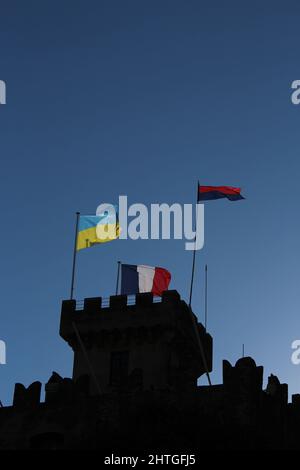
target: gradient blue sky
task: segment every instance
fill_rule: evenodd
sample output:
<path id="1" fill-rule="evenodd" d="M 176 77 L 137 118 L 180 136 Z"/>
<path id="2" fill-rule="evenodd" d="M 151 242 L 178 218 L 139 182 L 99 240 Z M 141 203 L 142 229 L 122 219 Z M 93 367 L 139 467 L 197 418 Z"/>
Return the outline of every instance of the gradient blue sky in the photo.
<path id="1" fill-rule="evenodd" d="M 246 200 L 234 203 L 224 200 L 206 203 L 206 240 L 204 249 L 199 253 L 195 282 L 194 310 L 203 321 L 204 264 L 209 264 L 209 313 L 208 328 L 214 339 L 214 363 L 213 384 L 222 382 L 222 358 L 235 362 L 240 357 L 243 341 L 248 354 L 265 367 L 265 380 L 272 371 L 289 384 L 291 393 L 300 392 L 300 366 L 291 365 L 291 341 L 300 338 L 299 187 L 300 160 L 299 147 L 300 108 L 291 104 L 291 81 L 300 78 L 299 45 L 299 2 L 293 1 L 131 1 L 1 1 L 0 36 L 0 78 L 7 82 L 7 105 L 0 107 L 1 207 L 1 242 L 0 246 L 1 296 L 0 338 L 7 342 L 7 365 L 0 367 L 0 399 L 6 404 L 11 403 L 15 381 L 28 385 L 35 380 L 47 381 L 53 369 L 65 377 L 72 375 L 72 353 L 58 334 L 61 300 L 69 296 L 75 210 L 91 214 L 101 202 L 117 202 L 119 194 L 127 194 L 130 202 L 194 202 L 196 182 L 242 186 Z M 76 298 L 113 294 L 115 287 L 116 261 L 164 266 L 173 273 L 172 286 L 187 300 L 191 265 L 191 253 L 185 252 L 183 241 L 117 241 L 79 253 Z"/>

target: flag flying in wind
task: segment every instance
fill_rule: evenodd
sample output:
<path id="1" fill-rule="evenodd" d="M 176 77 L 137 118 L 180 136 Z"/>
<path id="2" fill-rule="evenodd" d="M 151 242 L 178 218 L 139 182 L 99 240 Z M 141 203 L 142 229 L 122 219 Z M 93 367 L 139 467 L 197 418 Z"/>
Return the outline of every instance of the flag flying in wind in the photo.
<path id="1" fill-rule="evenodd" d="M 143 265 L 134 265 L 122 264 L 121 290 L 121 294 L 131 295 L 132 294 L 151 292 L 156 296 L 161 296 L 163 291 L 167 290 L 171 279 L 171 274 L 166 269 L 158 267 L 154 267 Z"/>
<path id="2" fill-rule="evenodd" d="M 245 199 L 241 194 L 241 188 L 232 187 L 228 186 L 206 186 L 198 185 L 198 201 L 212 200 L 222 198 L 226 198 L 230 200 L 230 201 L 234 201 L 238 200 Z"/>
<path id="3" fill-rule="evenodd" d="M 120 230 L 118 218 L 118 213 L 117 208 L 113 214 L 111 211 L 106 211 L 99 215 L 86 215 L 80 216 L 79 221 L 77 237 L 77 251 L 83 249 L 88 248 L 94 245 L 99 243 L 103 243 L 114 240 L 119 237 Z"/>

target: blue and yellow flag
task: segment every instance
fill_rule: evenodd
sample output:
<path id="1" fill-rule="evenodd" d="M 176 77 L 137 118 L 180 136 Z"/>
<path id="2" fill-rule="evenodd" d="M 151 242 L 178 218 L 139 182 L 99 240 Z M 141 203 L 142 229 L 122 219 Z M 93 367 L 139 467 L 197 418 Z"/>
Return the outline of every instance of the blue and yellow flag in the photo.
<path id="1" fill-rule="evenodd" d="M 109 212 L 111 211 L 106 211 L 102 214 L 98 215 L 86 215 L 80 216 L 79 221 L 77 237 L 77 251 L 83 249 L 88 248 L 96 244 L 108 242 L 114 240 L 118 238 L 120 230 L 118 218 L 118 214 L 117 210 L 113 213 Z"/>

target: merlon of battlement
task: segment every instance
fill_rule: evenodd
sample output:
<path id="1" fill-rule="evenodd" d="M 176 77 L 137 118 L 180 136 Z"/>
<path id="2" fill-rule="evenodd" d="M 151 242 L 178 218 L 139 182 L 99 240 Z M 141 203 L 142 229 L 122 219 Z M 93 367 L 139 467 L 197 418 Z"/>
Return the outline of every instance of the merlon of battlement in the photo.
<path id="1" fill-rule="evenodd" d="M 95 314 L 97 312 L 103 309 L 121 310 L 132 306 L 141 307 L 148 307 L 158 303 L 170 303 L 174 304 L 182 302 L 179 293 L 175 290 L 170 290 L 163 292 L 162 297 L 154 297 L 152 293 L 141 293 L 134 296 L 120 295 L 114 295 L 107 298 L 98 297 L 86 298 L 82 301 L 70 300 L 64 300 L 62 303 L 62 313 L 69 313 L 82 312 Z"/>

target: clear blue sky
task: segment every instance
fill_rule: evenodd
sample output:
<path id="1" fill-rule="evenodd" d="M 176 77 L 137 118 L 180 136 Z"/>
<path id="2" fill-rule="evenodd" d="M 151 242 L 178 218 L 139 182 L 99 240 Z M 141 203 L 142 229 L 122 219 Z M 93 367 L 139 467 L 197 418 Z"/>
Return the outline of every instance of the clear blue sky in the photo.
<path id="1" fill-rule="evenodd" d="M 0 366 L 0 398 L 6 405 L 11 402 L 15 381 L 28 385 L 35 380 L 47 381 L 53 369 L 65 377 L 72 375 L 72 353 L 58 334 L 61 300 L 69 296 L 75 210 L 91 214 L 101 202 L 117 202 L 118 194 L 127 194 L 130 202 L 194 202 L 197 178 L 204 184 L 240 185 L 247 200 L 234 203 L 224 200 L 206 203 L 206 247 L 199 253 L 195 283 L 194 309 L 202 321 L 204 265 L 209 264 L 209 330 L 214 338 L 214 383 L 221 383 L 222 358 L 235 362 L 241 354 L 243 341 L 248 354 L 265 367 L 265 379 L 272 371 L 289 384 L 291 393 L 300 392 L 300 368 L 291 364 L 291 341 L 300 338 L 300 264 L 299 181 L 300 165 L 299 142 L 300 107 L 290 104 L 290 82 L 300 78 L 299 45 L 299 2 L 293 1 L 143 1 L 3 1 L 1 5 L 0 52 L 0 78 L 7 82 L 7 105 L 0 107 L 1 205 L 2 228 L 0 249 L 1 289 L 0 338 L 7 343 L 7 366 Z M 76 298 L 113 294 L 115 287 L 117 259 L 132 263 L 164 266 L 173 273 L 172 287 L 188 298 L 191 258 L 182 241 L 117 241 L 79 253 Z"/>

